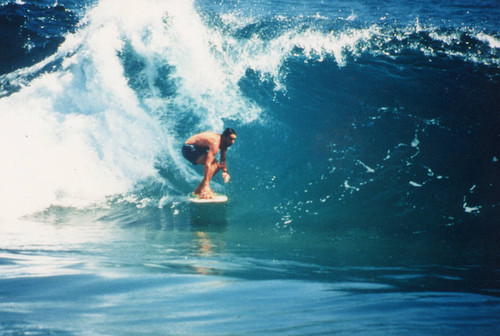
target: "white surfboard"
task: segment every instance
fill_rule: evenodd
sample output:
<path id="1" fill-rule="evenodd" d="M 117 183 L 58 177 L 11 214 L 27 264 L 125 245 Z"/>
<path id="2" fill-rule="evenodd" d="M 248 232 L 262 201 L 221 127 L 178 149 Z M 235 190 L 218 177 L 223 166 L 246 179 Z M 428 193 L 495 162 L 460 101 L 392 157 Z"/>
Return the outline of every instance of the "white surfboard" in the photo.
<path id="1" fill-rule="evenodd" d="M 189 201 L 193 203 L 223 203 L 227 201 L 228 199 L 228 197 L 224 195 L 216 193 L 215 193 L 213 198 L 211 199 L 203 199 L 198 197 L 200 196 L 190 193 L 188 196 Z"/>

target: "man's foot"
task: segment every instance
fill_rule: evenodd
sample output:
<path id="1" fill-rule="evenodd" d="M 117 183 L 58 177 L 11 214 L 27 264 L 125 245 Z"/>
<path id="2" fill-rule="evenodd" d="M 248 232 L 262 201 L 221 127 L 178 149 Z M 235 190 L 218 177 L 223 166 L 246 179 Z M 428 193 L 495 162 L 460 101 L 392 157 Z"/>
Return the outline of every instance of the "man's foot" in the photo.
<path id="1" fill-rule="evenodd" d="M 206 187 L 199 190 L 197 189 L 192 193 L 196 195 L 201 199 L 213 199 L 214 197 L 214 193 L 211 189 L 210 187 Z"/>
<path id="2" fill-rule="evenodd" d="M 214 194 L 212 190 L 204 190 L 199 194 L 199 198 L 204 199 L 212 199 L 214 198 Z"/>

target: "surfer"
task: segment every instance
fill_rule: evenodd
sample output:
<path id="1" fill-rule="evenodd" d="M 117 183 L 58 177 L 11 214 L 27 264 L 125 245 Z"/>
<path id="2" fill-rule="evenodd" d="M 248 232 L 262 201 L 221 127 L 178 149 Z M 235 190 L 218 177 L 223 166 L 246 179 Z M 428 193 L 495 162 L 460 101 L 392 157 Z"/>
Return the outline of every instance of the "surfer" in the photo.
<path id="1" fill-rule="evenodd" d="M 236 138 L 236 133 L 232 128 L 228 128 L 221 134 L 210 132 L 203 132 L 190 137 L 184 144 L 182 148 L 182 153 L 184 157 L 194 165 L 199 164 L 204 166 L 204 177 L 193 193 L 203 199 L 212 199 L 214 194 L 209 185 L 211 178 L 220 170 L 222 170 L 222 177 L 227 184 L 231 176 L 228 173 L 226 161 L 226 151 L 234 142 Z M 214 157 L 220 149 L 220 164 Z"/>

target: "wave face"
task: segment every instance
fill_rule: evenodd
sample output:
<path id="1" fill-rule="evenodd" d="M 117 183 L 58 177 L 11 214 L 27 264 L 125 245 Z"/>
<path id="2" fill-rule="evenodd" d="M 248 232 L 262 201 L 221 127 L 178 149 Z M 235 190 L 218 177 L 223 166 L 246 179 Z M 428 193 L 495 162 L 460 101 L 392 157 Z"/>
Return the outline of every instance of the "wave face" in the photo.
<path id="1" fill-rule="evenodd" d="M 494 220 L 498 215 L 500 100 L 500 37 L 498 29 L 499 10 L 493 1 L 465 10 L 462 2 L 440 6 L 441 13 L 425 1 L 410 4 L 349 1 L 337 4 L 272 2 L 224 3 L 155 0 L 137 1 L 106 0 L 74 2 L 1 2 L 1 21 L 5 29 L 1 42 L 12 54 L 2 54 L 0 106 L 1 217 L 21 217 L 56 206 L 67 208 L 112 208 L 124 202 L 146 209 L 168 209 L 197 185 L 202 173 L 182 158 L 179 148 L 192 133 L 208 130 L 220 132 L 227 126 L 237 129 L 238 141 L 227 153 L 233 181 L 224 188 L 219 177 L 214 179 L 214 188 L 230 195 L 235 218 L 251 217 L 284 232 L 329 229 L 348 224 L 360 228 L 374 227 L 382 231 L 415 233 L 437 231 L 444 235 L 467 231 L 496 232 Z"/>

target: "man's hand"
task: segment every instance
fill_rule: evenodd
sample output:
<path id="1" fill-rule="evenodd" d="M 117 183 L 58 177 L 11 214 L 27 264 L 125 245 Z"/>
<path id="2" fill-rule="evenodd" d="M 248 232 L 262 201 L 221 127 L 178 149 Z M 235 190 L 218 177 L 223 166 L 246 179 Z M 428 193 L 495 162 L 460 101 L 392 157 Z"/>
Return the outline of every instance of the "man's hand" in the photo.
<path id="1" fill-rule="evenodd" d="M 228 183 L 230 179 L 230 175 L 226 172 L 223 172 L 222 175 L 223 178 L 225 183 Z"/>

